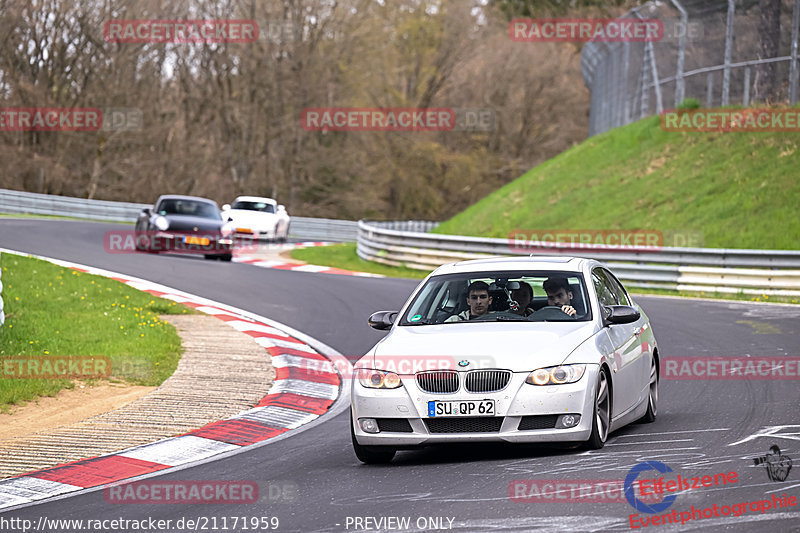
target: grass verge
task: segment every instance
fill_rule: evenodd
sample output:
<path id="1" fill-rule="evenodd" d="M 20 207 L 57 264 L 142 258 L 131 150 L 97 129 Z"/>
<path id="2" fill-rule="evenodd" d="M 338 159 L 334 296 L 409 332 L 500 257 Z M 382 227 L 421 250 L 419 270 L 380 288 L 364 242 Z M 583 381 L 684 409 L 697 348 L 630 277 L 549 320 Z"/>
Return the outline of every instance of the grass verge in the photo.
<path id="1" fill-rule="evenodd" d="M 797 208 L 800 203 L 797 169 L 800 164 L 800 135 L 780 132 L 676 133 L 663 131 L 656 115 L 593 137 L 534 168 L 437 227 L 435 233 L 507 238 L 514 229 L 541 234 L 542 230 L 593 229 L 624 230 L 637 229 L 662 231 L 665 238 L 664 246 L 686 246 L 677 239 L 682 234 L 701 234 L 691 245 L 712 248 L 796 249 L 800 226 Z"/>
<path id="2" fill-rule="evenodd" d="M 174 327 L 160 319 L 158 315 L 191 313 L 195 311 L 174 302 L 154 297 L 116 281 L 58 266 L 43 260 L 3 253 L 0 259 L 3 287 L 2 292 L 6 322 L 0 329 L 0 358 L 6 359 L 16 356 L 109 356 L 111 361 L 110 381 L 121 381 L 139 385 L 157 386 L 175 371 L 182 351 L 180 339 Z M 63 389 L 74 387 L 70 379 L 23 379 L 11 377 L 4 365 L 0 380 L 0 411 L 8 412 L 10 406 L 28 401 L 40 396 L 51 396 Z"/>

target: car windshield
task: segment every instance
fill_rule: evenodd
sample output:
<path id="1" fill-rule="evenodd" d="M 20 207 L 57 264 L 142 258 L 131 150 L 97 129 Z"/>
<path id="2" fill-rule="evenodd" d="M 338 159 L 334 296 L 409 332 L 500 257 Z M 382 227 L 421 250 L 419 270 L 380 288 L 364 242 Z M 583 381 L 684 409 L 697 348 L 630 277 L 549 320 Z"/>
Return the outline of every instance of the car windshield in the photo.
<path id="1" fill-rule="evenodd" d="M 231 209 L 244 210 L 255 211 L 267 213 L 275 213 L 275 208 L 273 204 L 264 202 L 244 201 L 237 201 L 232 204 Z"/>
<path id="2" fill-rule="evenodd" d="M 207 202 L 185 199 L 165 199 L 160 202 L 157 211 L 159 215 L 182 215 L 213 219 L 221 219 L 219 210 L 215 205 Z"/>
<path id="3" fill-rule="evenodd" d="M 483 322 L 515 321 L 524 322 L 557 322 L 590 321 L 592 316 L 585 284 L 582 274 L 574 272 L 556 271 L 511 271 L 490 273 L 485 272 L 441 275 L 430 278 L 416 296 L 400 321 L 400 326 L 412 326 L 455 323 L 464 321 Z M 561 309 L 563 305 L 569 305 L 575 312 L 570 314 Z M 548 293 L 557 295 L 548 302 Z"/>

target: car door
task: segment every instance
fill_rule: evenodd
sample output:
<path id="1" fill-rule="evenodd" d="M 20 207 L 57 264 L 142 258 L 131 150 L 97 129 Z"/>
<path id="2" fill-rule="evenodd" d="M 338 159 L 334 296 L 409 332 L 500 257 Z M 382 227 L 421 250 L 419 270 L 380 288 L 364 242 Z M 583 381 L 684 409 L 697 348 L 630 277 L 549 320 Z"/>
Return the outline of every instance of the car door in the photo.
<path id="1" fill-rule="evenodd" d="M 642 377 L 642 352 L 638 333 L 641 329 L 642 319 L 631 324 L 613 324 L 605 327 L 614 352 L 608 355 L 611 360 L 612 379 L 614 384 L 613 393 L 614 416 L 616 417 L 630 410 L 640 402 Z M 600 267 L 592 270 L 592 280 L 601 306 L 610 305 L 630 305 L 630 301 L 619 283 L 611 273 Z"/>
<path id="2" fill-rule="evenodd" d="M 641 312 L 640 308 L 634 304 L 619 280 L 610 271 L 603 269 L 609 281 L 610 287 L 617 297 L 621 305 L 630 305 L 636 307 L 640 312 L 640 318 L 635 322 L 625 325 L 631 328 L 636 339 L 635 343 L 631 347 L 631 352 L 630 357 L 635 357 L 635 362 L 639 370 L 639 374 L 636 383 L 639 393 L 634 402 L 634 406 L 640 404 L 645 398 L 649 392 L 650 366 L 649 348 L 644 345 L 642 334 L 647 326 L 647 320 Z"/>

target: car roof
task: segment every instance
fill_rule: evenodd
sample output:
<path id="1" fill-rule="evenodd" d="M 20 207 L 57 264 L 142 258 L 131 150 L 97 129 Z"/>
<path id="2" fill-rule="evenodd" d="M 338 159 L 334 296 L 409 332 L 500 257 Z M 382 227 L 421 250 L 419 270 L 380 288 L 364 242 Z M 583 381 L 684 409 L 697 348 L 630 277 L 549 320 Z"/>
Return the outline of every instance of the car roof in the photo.
<path id="1" fill-rule="evenodd" d="M 271 198 L 266 197 L 248 196 L 238 196 L 233 202 L 239 201 L 260 202 L 268 203 L 277 204 L 277 201 Z"/>
<path id="2" fill-rule="evenodd" d="M 532 255 L 530 256 L 506 257 L 501 256 L 463 261 L 443 265 L 434 271 L 435 275 L 458 273 L 488 271 L 486 272 L 522 270 L 556 270 L 572 272 L 583 272 L 588 263 L 593 260 L 584 258 L 568 256 L 544 256 Z"/>
<path id="3" fill-rule="evenodd" d="M 163 200 L 171 199 L 178 200 L 190 200 L 203 202 L 212 204 L 217 206 L 217 203 L 213 200 L 206 198 L 193 196 L 183 195 L 161 195 L 156 202 L 156 205 Z"/>

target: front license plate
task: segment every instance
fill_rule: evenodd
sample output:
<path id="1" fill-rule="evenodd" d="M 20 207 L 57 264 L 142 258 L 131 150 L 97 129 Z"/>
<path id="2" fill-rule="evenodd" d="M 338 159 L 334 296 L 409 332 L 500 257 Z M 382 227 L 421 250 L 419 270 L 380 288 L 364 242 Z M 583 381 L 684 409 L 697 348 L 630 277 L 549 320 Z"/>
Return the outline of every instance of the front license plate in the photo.
<path id="1" fill-rule="evenodd" d="M 495 405 L 495 400 L 466 400 L 462 401 L 428 401 L 428 417 L 453 416 L 493 416 L 496 414 Z"/>
<path id="2" fill-rule="evenodd" d="M 210 239 L 203 237 L 185 236 L 184 239 L 184 244 L 206 245 L 210 245 Z"/>

